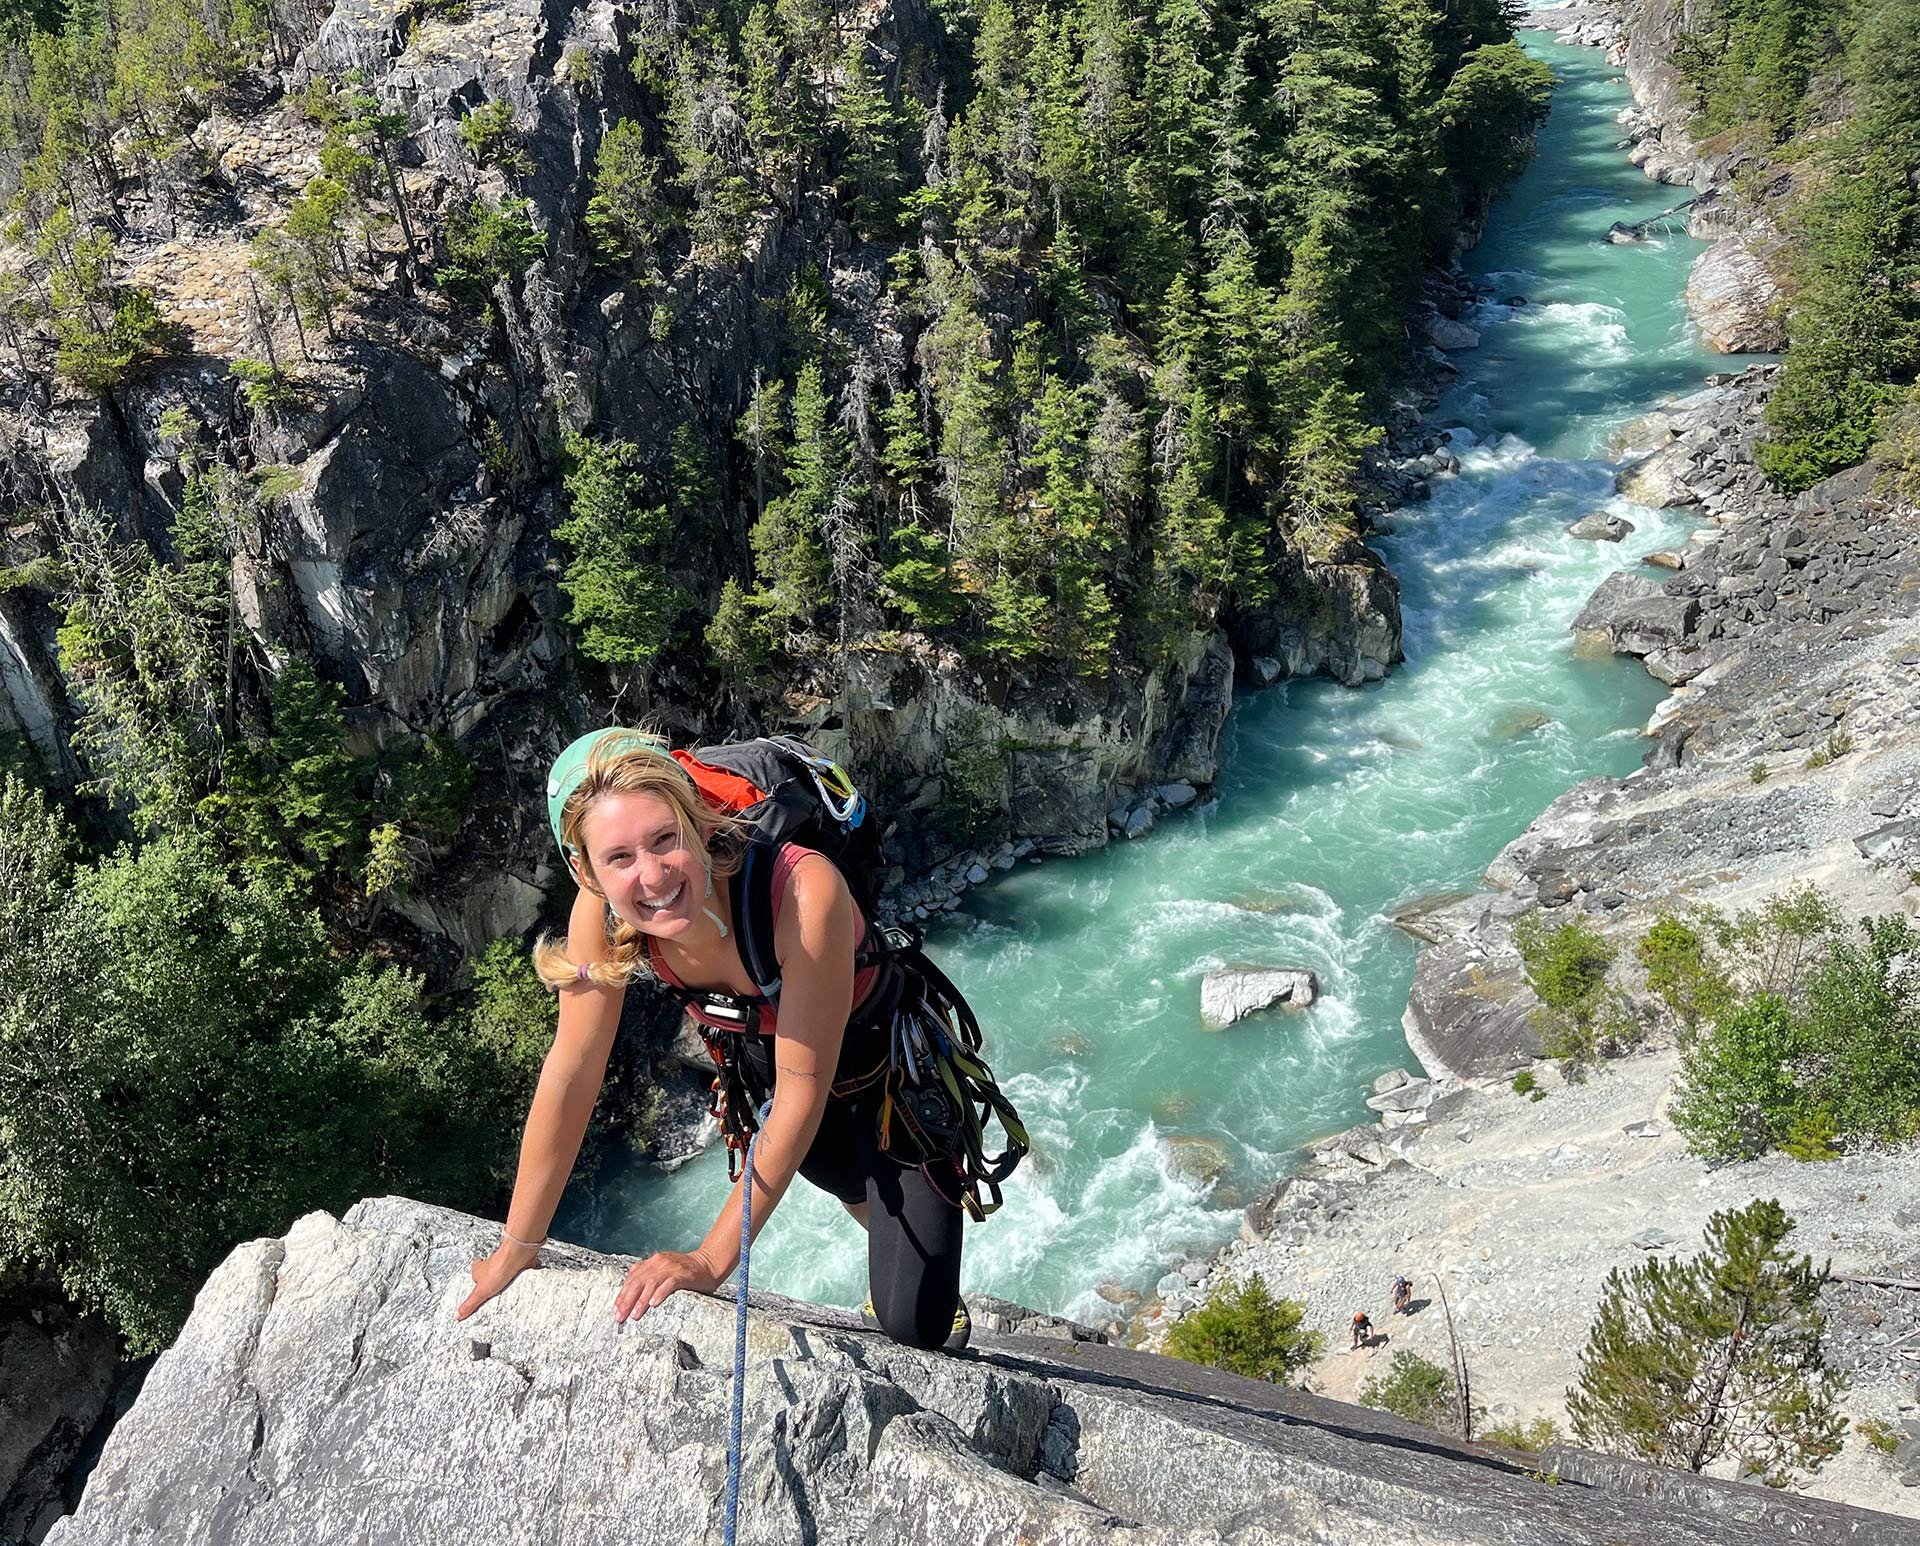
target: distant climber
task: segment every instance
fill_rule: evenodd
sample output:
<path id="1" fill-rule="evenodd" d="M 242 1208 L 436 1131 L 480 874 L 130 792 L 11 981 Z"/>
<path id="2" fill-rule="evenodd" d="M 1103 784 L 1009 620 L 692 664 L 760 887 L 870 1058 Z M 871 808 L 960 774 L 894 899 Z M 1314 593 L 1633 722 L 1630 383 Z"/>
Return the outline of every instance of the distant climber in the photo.
<path id="1" fill-rule="evenodd" d="M 1367 1313 L 1362 1310 L 1354 1313 L 1351 1324 L 1351 1343 L 1350 1350 L 1357 1350 L 1366 1344 L 1373 1336 L 1373 1325 Z"/>
<path id="2" fill-rule="evenodd" d="M 1395 1277 L 1392 1287 L 1392 1298 L 1393 1312 L 1397 1314 L 1412 1315 L 1412 1283 L 1407 1277 L 1401 1275 Z"/>
<path id="3" fill-rule="evenodd" d="M 869 1314 L 892 1340 L 923 1348 L 966 1346 L 971 1322 L 958 1294 L 963 1220 L 998 1206 L 1001 1183 L 1026 1151 L 1026 1132 L 977 1055 L 979 1028 L 958 992 L 920 952 L 918 935 L 872 925 L 849 881 L 871 898 L 878 848 L 864 803 L 840 769 L 797 741 L 763 740 L 685 754 L 642 731 L 613 728 L 576 739 L 555 761 L 546 790 L 553 836 L 579 886 L 564 941 L 543 938 L 533 953 L 540 978 L 561 994 L 559 1025 L 527 1117 L 515 1187 L 498 1249 L 471 1267 L 475 1287 L 456 1311 L 462 1320 L 536 1263 L 603 1081 L 628 981 L 650 976 L 685 1005 L 715 1062 L 714 1101 L 736 1183 L 716 1222 L 693 1251 L 660 1251 L 631 1268 L 612 1305 L 616 1321 L 644 1315 L 678 1289 L 711 1294 L 734 1270 L 740 1255 L 743 1157 L 756 1130 L 751 1221 L 756 1236 L 797 1173 L 838 1199 L 868 1231 Z M 1007 1133 L 1007 1151 L 988 1159 L 981 1125 L 991 1115 Z"/>

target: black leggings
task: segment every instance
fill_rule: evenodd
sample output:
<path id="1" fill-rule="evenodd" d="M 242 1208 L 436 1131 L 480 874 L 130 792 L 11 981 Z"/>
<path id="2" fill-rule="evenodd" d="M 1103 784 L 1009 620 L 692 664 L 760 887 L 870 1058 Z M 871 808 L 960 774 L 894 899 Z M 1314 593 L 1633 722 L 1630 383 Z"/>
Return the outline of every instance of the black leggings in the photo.
<path id="1" fill-rule="evenodd" d="M 951 1333 L 958 1301 L 963 1219 L 956 1182 L 946 1184 L 945 1197 L 920 1168 L 904 1168 L 878 1149 L 878 1095 L 872 1093 L 849 1100 L 831 1100 L 799 1172 L 808 1182 L 848 1204 L 866 1203 L 869 1276 L 873 1306 L 882 1331 L 893 1341 L 926 1350 L 940 1346 Z"/>

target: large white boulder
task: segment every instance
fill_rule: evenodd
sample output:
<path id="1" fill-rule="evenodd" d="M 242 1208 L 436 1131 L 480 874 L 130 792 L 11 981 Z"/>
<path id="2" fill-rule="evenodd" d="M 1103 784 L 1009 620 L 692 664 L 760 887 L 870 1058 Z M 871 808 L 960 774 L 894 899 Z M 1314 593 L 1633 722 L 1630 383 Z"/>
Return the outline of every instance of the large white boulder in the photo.
<path id="1" fill-rule="evenodd" d="M 1248 965 L 1232 965 L 1209 970 L 1203 979 L 1201 989 L 1201 1017 L 1210 1028 L 1223 1028 L 1254 1013 L 1279 1005 L 1294 1009 L 1306 1008 L 1317 998 L 1319 987 L 1316 974 L 1307 968 L 1277 968 Z"/>

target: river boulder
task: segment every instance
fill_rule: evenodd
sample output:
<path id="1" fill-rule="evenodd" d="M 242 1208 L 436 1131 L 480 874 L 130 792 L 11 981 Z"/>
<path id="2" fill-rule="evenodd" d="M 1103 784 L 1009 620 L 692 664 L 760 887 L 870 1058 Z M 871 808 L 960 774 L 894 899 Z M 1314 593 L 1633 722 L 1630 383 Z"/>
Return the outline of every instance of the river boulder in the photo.
<path id="1" fill-rule="evenodd" d="M 1203 1021 L 1211 1029 L 1223 1028 L 1257 1012 L 1277 1006 L 1300 1010 L 1313 1004 L 1319 993 L 1318 977 L 1311 969 L 1265 967 L 1253 965 L 1231 965 L 1208 970 L 1201 984 L 1201 1009 Z"/>
<path id="2" fill-rule="evenodd" d="M 1633 523 L 1616 514 L 1603 510 L 1592 512 L 1569 524 L 1566 530 L 1569 535 L 1581 540 L 1619 542 L 1636 529 Z"/>
<path id="3" fill-rule="evenodd" d="M 1170 1174 L 1185 1183 L 1204 1188 L 1219 1180 L 1230 1166 L 1230 1156 L 1224 1144 L 1213 1138 L 1195 1135 L 1172 1135 L 1161 1140 Z"/>
<path id="4" fill-rule="evenodd" d="M 1604 634 L 1611 641 L 1614 628 L 1631 608 L 1648 599 L 1661 594 L 1663 582 L 1650 575 L 1629 570 L 1616 570 L 1593 593 L 1570 625 L 1575 634 Z"/>
<path id="5" fill-rule="evenodd" d="M 1689 272 L 1686 293 L 1688 310 L 1708 347 L 1721 353 L 1772 352 L 1784 348 L 1788 342 L 1781 289 L 1767 265 L 1744 236 L 1733 235 L 1716 242 L 1695 260 Z"/>
<path id="6" fill-rule="evenodd" d="M 1426 331 L 1434 345 L 1444 351 L 1459 351 L 1479 348 L 1481 336 L 1477 330 L 1467 324 L 1437 314 L 1427 320 Z"/>

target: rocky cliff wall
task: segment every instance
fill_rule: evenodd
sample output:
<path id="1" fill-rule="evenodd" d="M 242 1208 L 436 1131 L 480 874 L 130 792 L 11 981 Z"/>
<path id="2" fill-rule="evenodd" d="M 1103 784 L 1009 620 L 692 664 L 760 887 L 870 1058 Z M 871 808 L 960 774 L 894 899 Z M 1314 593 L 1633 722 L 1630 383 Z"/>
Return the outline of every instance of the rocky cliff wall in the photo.
<path id="1" fill-rule="evenodd" d="M 1399 660 L 1398 589 L 1375 555 L 1355 541 L 1325 562 L 1291 554 L 1272 607 L 1177 640 L 1159 661 L 1119 659 L 1100 682 L 983 669 L 913 634 L 862 637 L 794 679 L 720 689 L 687 663 L 609 688 L 575 669 L 548 537 L 556 502 L 545 460 L 564 431 L 586 428 L 632 440 L 649 464 L 663 457 L 672 426 L 692 423 L 719 459 L 762 371 L 778 357 L 782 298 L 817 256 L 852 378 L 894 378 L 919 343 L 888 283 L 887 249 L 837 225 L 829 189 L 764 215 L 735 268 L 688 262 L 653 287 L 625 286 L 588 261 L 581 225 L 597 148 L 613 122 L 649 111 L 625 61 L 636 38 L 665 24 L 655 7 L 557 0 L 474 0 L 456 10 L 397 0 L 340 0 L 284 76 L 284 94 L 223 99 L 193 136 L 198 166 L 165 200 L 132 205 L 123 254 L 185 336 L 187 350 L 102 400 L 66 396 L 51 378 L 0 388 L 9 475 L 19 503 L 88 504 L 163 551 L 182 498 L 182 451 L 232 464 L 265 488 L 257 529 L 233 560 L 233 586 L 254 658 L 265 672 L 300 654 L 346 685 L 354 734 L 363 747 L 438 730 L 456 738 L 481 771 L 478 805 L 461 842 L 397 909 L 467 951 L 532 926 L 556 878 L 531 787 L 566 738 L 609 717 L 652 718 L 687 742 L 774 728 L 806 733 L 852 764 L 899 824 L 891 847 L 904 878 L 968 845 L 929 813 L 974 798 L 950 778 L 956 755 L 987 755 L 995 798 L 973 838 L 1073 853 L 1108 841 L 1107 812 L 1138 787 L 1214 778 L 1236 654 L 1269 656 L 1279 673 L 1323 672 L 1357 685 Z M 498 198 L 501 172 L 477 167 L 458 135 L 463 112 L 506 102 L 530 168 L 518 187 L 547 246 L 518 290 L 498 285 L 492 299 L 506 347 L 438 294 L 415 290 L 396 248 L 342 302 L 342 343 L 305 360 L 290 317 L 262 312 L 248 242 L 283 215 L 318 169 L 322 130 L 297 105 L 308 83 L 348 75 L 409 124 L 397 175 L 416 224 L 439 224 L 476 189 Z M 73 773 L 51 610 L 0 593 L 0 724 L 29 738 L 56 775 Z M 941 42 L 920 0 L 885 0 L 850 15 L 886 77 L 929 68 Z M 751 505 L 723 498 L 716 529 L 687 534 L 671 574 L 710 611 L 726 567 L 715 554 L 746 555 Z M 300 365 L 300 392 L 279 406 L 248 407 L 228 364 L 271 351 Z M 1030 304 L 1015 284 L 983 320 L 1003 343 Z M 171 411 L 184 408 L 198 425 L 184 446 Z M 14 533 L 7 562 L 31 552 L 31 533 Z"/>
<path id="2" fill-rule="evenodd" d="M 733 1342 L 732 1304 L 682 1293 L 619 1332 L 608 1309 L 625 1262 L 564 1246 L 464 1324 L 453 1320 L 471 1258 L 492 1244 L 493 1226 L 402 1200 L 381 1199 L 238 1248 L 204 1287 L 188 1325 L 113 1434 L 76 1513 L 53 1528 L 48 1546 L 496 1539 L 667 1546 L 719 1541 Z M 1550 1486 L 1535 1459 L 1479 1448 L 1371 1411 L 1092 1342 L 981 1333 L 967 1356 L 926 1355 L 891 1345 L 843 1313 L 756 1295 L 748 1333 L 740 1541 L 918 1546 L 945 1541 L 1054 1546 L 1380 1546 L 1743 1546 L 1756 1539 L 1894 1546 L 1906 1524 L 1866 1512 L 1566 1453 Z"/>

